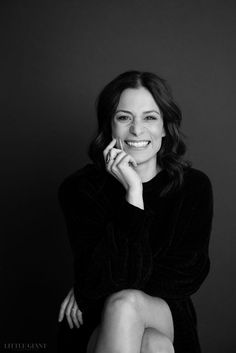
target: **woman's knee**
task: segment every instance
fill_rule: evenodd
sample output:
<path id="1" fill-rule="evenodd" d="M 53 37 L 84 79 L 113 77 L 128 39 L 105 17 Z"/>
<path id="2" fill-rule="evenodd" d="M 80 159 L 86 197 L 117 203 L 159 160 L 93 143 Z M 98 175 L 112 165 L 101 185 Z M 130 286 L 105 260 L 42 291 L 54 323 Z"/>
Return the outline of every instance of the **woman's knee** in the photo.
<path id="1" fill-rule="evenodd" d="M 119 291 L 112 294 L 106 299 L 105 306 L 107 305 L 108 306 L 113 304 L 118 301 L 129 305 L 136 306 L 140 305 L 140 303 L 142 299 L 142 292 L 138 290 L 132 289 L 125 289 L 120 291 Z"/>
<path id="2" fill-rule="evenodd" d="M 140 353 L 174 353 L 174 349 L 173 345 L 171 341 L 168 337 L 157 330 L 153 328 L 146 328 L 144 332 L 141 346 L 141 350 Z"/>
<path id="3" fill-rule="evenodd" d="M 127 289 L 116 292 L 111 295 L 106 299 L 104 307 L 104 312 L 115 312 L 113 311 L 118 312 L 124 311 L 127 315 L 139 315 L 139 310 L 141 298 L 142 295 L 140 291 L 131 289 Z"/>

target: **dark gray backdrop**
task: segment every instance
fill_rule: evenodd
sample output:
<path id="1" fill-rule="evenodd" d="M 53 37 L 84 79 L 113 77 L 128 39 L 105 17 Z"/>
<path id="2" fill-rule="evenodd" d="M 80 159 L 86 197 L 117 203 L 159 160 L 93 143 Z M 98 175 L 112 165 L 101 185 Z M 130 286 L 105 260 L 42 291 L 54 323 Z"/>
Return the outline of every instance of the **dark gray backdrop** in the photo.
<path id="1" fill-rule="evenodd" d="M 183 111 L 183 129 L 188 137 L 188 156 L 193 162 L 193 166 L 202 170 L 209 175 L 214 187 L 215 212 L 210 251 L 212 265 L 210 274 L 198 293 L 192 296 L 198 313 L 200 336 L 204 353 L 232 352 L 235 347 L 235 303 L 233 295 L 235 289 L 235 221 L 234 212 L 235 190 L 235 70 L 236 6 L 234 1 L 124 1 L 102 1 L 1 1 L 1 8 L 1 80 L 2 86 L 1 123 L 2 141 L 1 178 L 2 224 L 4 228 L 4 264 L 3 309 L 4 329 L 3 342 L 43 342 L 48 344 L 48 351 L 54 352 L 59 306 L 72 284 L 72 254 L 67 238 L 64 221 L 57 199 L 57 188 L 63 178 L 88 162 L 87 147 L 96 127 L 94 104 L 95 98 L 103 86 L 121 72 L 131 69 L 153 71 L 170 81 L 176 99 Z"/>

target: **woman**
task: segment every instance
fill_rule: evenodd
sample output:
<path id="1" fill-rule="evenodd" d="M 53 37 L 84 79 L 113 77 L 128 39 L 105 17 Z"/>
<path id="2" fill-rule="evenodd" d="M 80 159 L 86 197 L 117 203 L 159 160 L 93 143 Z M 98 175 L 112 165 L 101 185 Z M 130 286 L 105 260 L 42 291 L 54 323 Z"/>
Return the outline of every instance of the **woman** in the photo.
<path id="1" fill-rule="evenodd" d="M 186 149 L 180 133 L 181 112 L 175 102 L 165 80 L 152 73 L 135 71 L 128 71 L 118 76 L 103 89 L 97 100 L 98 134 L 88 149 L 92 162 L 64 180 L 59 189 L 59 199 L 63 210 L 74 255 L 74 269 L 75 279 L 73 287 L 61 305 L 59 339 L 58 343 L 59 351 L 67 350 L 70 343 L 70 351 L 97 353 L 109 353 L 116 352 L 129 353 L 174 352 L 188 353 L 201 352 L 198 335 L 196 313 L 190 296 L 197 291 L 208 274 L 210 266 L 209 253 L 209 243 L 213 213 L 213 199 L 211 182 L 206 174 L 199 170 L 192 168 L 183 158 Z M 77 327 L 76 331 L 68 329 L 68 324 L 73 328 L 73 322 Z M 62 321 L 64 314 L 68 322 Z"/>

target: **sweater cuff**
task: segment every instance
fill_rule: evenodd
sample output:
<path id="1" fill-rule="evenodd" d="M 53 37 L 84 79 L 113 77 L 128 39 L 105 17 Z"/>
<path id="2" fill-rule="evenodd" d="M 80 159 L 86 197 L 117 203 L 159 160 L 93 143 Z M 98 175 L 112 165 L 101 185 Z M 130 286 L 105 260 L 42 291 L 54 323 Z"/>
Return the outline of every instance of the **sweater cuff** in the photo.
<path id="1" fill-rule="evenodd" d="M 79 308 L 83 314 L 89 309 L 90 305 L 89 300 L 85 297 L 83 296 L 82 291 L 82 290 L 78 288 L 77 283 L 78 282 L 74 282 L 74 287 L 73 285 L 74 290 L 74 294 L 76 302 Z"/>

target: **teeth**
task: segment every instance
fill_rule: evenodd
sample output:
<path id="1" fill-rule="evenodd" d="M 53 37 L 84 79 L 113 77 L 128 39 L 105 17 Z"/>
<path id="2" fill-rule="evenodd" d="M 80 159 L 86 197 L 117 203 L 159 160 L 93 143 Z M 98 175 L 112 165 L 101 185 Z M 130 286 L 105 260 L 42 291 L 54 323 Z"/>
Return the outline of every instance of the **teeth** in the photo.
<path id="1" fill-rule="evenodd" d="M 146 146 L 149 142 L 150 141 L 144 142 L 132 142 L 126 141 L 127 144 L 131 146 L 138 147 L 142 147 Z"/>

